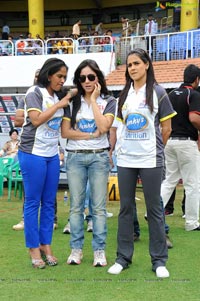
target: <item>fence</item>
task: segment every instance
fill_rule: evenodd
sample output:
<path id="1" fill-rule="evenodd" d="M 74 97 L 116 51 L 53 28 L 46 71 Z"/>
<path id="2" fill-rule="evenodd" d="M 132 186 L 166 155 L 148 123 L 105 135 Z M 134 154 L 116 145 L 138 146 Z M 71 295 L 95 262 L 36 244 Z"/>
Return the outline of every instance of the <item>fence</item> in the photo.
<path id="1" fill-rule="evenodd" d="M 143 35 L 123 37 L 118 37 L 114 38 L 110 36 L 84 36 L 74 40 L 70 38 L 53 38 L 43 41 L 38 39 L 32 40 L 33 39 L 18 40 L 14 43 L 10 41 L 0 40 L 0 56 L 5 55 L 38 55 L 78 53 L 115 52 L 117 61 L 123 64 L 125 63 L 126 57 L 129 51 L 135 48 L 141 48 L 148 51 L 153 61 L 162 61 L 193 58 L 200 57 L 200 30 L 194 30 L 192 31 L 182 32 L 162 33 L 151 36 Z"/>

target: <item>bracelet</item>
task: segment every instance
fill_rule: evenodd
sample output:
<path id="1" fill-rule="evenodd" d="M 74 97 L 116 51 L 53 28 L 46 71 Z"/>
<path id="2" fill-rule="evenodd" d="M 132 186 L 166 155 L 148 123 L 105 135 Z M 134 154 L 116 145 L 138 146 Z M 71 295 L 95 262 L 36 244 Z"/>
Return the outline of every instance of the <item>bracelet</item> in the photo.
<path id="1" fill-rule="evenodd" d="M 90 134 L 90 139 L 94 139 L 95 138 L 92 132 L 88 133 Z"/>

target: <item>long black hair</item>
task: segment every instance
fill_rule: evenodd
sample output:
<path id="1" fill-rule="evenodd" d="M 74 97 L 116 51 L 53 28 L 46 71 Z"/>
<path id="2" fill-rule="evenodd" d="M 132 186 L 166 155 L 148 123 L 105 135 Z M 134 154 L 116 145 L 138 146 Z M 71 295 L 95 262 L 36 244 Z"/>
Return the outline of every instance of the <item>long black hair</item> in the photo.
<path id="1" fill-rule="evenodd" d="M 96 61 L 90 59 L 86 59 L 80 63 L 76 70 L 75 69 L 73 84 L 77 87 L 78 91 L 78 93 L 73 99 L 73 106 L 71 122 L 71 125 L 73 128 L 76 122 L 76 115 L 81 105 L 81 96 L 83 96 L 85 95 L 85 91 L 82 86 L 80 82 L 80 74 L 83 68 L 88 67 L 92 69 L 96 75 L 98 79 L 98 81 L 101 86 L 101 93 L 102 97 L 105 97 L 109 95 L 110 94 L 107 88 L 105 79 L 103 73 L 100 69 Z"/>
<path id="2" fill-rule="evenodd" d="M 147 72 L 146 87 L 146 103 L 149 107 L 150 111 L 153 112 L 153 87 L 156 82 L 153 66 L 150 58 L 147 52 L 141 48 L 137 48 L 133 50 L 127 55 L 126 62 L 126 69 L 125 74 L 126 82 L 124 87 L 121 93 L 120 94 L 118 104 L 118 112 L 117 116 L 121 119 L 123 119 L 122 114 L 122 108 L 125 101 L 127 97 L 128 92 L 132 83 L 134 87 L 134 80 L 132 80 L 129 74 L 128 70 L 127 61 L 129 56 L 134 54 L 138 56 L 145 64 L 148 63 L 149 65 Z"/>
<path id="3" fill-rule="evenodd" d="M 39 72 L 37 80 L 37 84 L 38 86 L 47 88 L 48 87 L 50 83 L 49 80 L 49 76 L 53 75 L 54 74 L 59 71 L 62 67 L 65 67 L 68 72 L 68 67 L 63 60 L 55 58 L 51 58 L 47 60 L 46 60 Z"/>

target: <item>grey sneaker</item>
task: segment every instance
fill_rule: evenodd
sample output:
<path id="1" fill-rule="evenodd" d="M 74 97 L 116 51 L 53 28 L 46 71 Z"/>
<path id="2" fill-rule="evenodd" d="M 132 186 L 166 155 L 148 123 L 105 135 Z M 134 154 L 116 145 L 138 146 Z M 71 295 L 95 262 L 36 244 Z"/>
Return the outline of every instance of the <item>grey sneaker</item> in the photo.
<path id="1" fill-rule="evenodd" d="M 98 266 L 106 266 L 107 264 L 106 256 L 105 255 L 105 251 L 103 250 L 98 250 L 94 251 L 94 259 L 93 266 L 97 267 Z"/>
<path id="2" fill-rule="evenodd" d="M 87 232 L 93 232 L 93 224 L 92 220 L 90 220 L 87 225 Z"/>
<path id="3" fill-rule="evenodd" d="M 68 257 L 67 264 L 78 264 L 76 265 L 80 264 L 83 257 L 82 249 L 72 249 L 70 256 Z"/>
<path id="4" fill-rule="evenodd" d="M 174 248 L 173 247 L 173 245 L 171 241 L 170 240 L 169 236 L 167 234 L 166 236 L 166 242 L 168 249 Z"/>

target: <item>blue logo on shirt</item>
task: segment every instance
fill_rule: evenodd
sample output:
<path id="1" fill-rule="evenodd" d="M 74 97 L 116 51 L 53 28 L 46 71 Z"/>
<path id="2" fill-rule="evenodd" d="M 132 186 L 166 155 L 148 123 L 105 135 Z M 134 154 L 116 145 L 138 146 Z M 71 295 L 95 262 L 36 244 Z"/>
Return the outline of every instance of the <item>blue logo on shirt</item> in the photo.
<path id="1" fill-rule="evenodd" d="M 80 119 L 77 123 L 77 125 L 80 131 L 89 133 L 91 132 L 95 132 L 97 128 L 95 122 L 95 120 L 93 119 Z"/>
<path id="2" fill-rule="evenodd" d="M 62 119 L 59 117 L 55 118 L 54 118 L 48 121 L 47 123 L 49 128 L 53 130 L 59 130 L 61 122 Z"/>
<path id="3" fill-rule="evenodd" d="M 126 120 L 126 125 L 128 130 L 131 131 L 136 131 L 141 130 L 145 128 L 146 128 L 148 123 L 146 118 L 144 118 L 146 117 L 140 114 L 135 113 L 133 114 L 128 115 L 128 116 Z"/>

